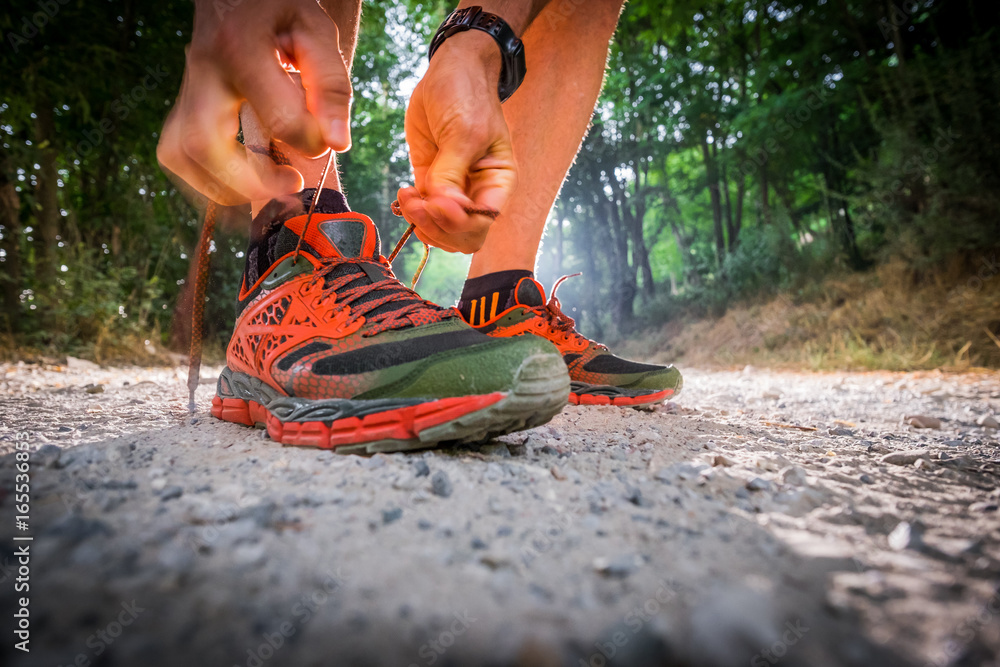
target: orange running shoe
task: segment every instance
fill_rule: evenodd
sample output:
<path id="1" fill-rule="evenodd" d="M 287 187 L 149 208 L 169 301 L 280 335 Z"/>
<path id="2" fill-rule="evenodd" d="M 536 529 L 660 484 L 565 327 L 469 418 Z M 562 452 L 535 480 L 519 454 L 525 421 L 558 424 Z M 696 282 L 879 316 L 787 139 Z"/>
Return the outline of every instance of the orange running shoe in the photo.
<path id="1" fill-rule="evenodd" d="M 325 190 L 307 228 L 299 201 L 274 200 L 255 218 L 239 300 L 238 317 L 212 407 L 214 417 L 242 424 L 265 426 L 273 439 L 285 444 L 333 448 L 340 452 L 367 453 L 425 448 L 440 443 L 478 442 L 497 435 L 544 424 L 566 404 L 570 381 L 559 353 L 549 342 L 531 338 L 497 340 L 467 326 L 456 311 L 427 302 L 399 282 L 381 253 L 378 230 L 369 218 L 349 210 L 338 192 Z"/>
<path id="2" fill-rule="evenodd" d="M 570 403 L 577 405 L 608 405 L 641 407 L 660 403 L 680 392 L 683 382 L 680 372 L 674 367 L 639 363 L 619 358 L 611 353 L 605 345 L 589 340 L 575 330 L 575 321 L 563 312 L 555 293 L 561 283 L 570 276 L 564 276 L 556 282 L 550 299 L 546 302 L 543 287 L 531 277 L 523 278 L 518 282 L 507 308 L 495 314 L 495 304 L 490 304 L 493 312 L 486 318 L 486 299 L 473 306 L 469 319 L 477 330 L 502 338 L 519 337 L 529 334 L 549 340 L 558 348 L 569 371 L 571 382 Z"/>

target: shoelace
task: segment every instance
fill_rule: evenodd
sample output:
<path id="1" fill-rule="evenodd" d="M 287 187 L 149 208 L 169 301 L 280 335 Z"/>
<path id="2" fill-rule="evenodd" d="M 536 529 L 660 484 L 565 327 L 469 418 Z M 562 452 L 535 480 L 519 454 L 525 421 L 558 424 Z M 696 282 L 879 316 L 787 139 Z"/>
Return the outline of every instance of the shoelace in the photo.
<path id="1" fill-rule="evenodd" d="M 549 327 L 553 330 L 562 333 L 565 340 L 574 340 L 582 349 L 593 343 L 600 349 L 608 349 L 605 345 L 591 341 L 575 330 L 575 320 L 562 311 L 560 302 L 556 296 L 557 289 L 565 280 L 582 275 L 581 272 L 560 277 L 553 286 L 548 302 L 540 306 L 528 307 L 527 309 L 545 320 Z"/>

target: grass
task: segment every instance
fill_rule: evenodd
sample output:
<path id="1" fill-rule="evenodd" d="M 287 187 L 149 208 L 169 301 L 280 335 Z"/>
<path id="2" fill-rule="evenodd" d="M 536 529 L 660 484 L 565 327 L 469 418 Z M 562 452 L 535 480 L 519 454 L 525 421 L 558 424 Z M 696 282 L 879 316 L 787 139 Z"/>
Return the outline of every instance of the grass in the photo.
<path id="1" fill-rule="evenodd" d="M 762 303 L 733 305 L 722 317 L 700 319 L 684 316 L 630 338 L 622 350 L 628 354 L 689 365 L 725 367 L 749 365 L 819 370 L 968 370 L 974 368 L 1000 368 L 1000 274 L 986 271 L 992 264 L 982 258 L 956 258 L 946 266 L 919 272 L 899 261 L 888 263 L 871 272 L 830 279 L 811 287 L 807 293 L 783 294 Z"/>

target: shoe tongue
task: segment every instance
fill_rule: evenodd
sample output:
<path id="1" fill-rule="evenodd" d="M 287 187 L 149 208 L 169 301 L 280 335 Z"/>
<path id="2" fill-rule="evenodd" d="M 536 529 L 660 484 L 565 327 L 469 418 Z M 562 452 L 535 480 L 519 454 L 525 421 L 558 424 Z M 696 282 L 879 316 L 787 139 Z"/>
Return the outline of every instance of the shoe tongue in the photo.
<path id="1" fill-rule="evenodd" d="M 545 299 L 543 287 L 532 278 L 526 277 L 520 280 L 517 285 L 514 294 L 514 299 L 517 304 L 530 307 L 545 306 Z"/>
<path id="2" fill-rule="evenodd" d="M 381 253 L 379 233 L 372 220 L 366 216 L 355 212 L 337 213 L 322 213 L 314 212 L 306 230 L 307 214 L 294 217 L 285 222 L 285 226 L 298 236 L 305 232 L 303 239 L 311 248 L 315 254 L 321 257 L 335 257 L 377 260 Z"/>

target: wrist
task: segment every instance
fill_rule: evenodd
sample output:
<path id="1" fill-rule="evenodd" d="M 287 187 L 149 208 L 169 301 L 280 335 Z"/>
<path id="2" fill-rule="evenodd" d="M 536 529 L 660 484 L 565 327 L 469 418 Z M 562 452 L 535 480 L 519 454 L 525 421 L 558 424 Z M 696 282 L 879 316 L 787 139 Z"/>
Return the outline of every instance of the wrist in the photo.
<path id="1" fill-rule="evenodd" d="M 489 35 L 481 31 L 471 30 L 451 36 L 443 42 L 435 55 L 432 63 L 440 58 L 442 62 L 447 61 L 451 63 L 464 63 L 472 67 L 480 68 L 486 76 L 489 82 L 495 85 L 499 79 L 502 67 L 502 60 L 499 48 L 495 40 Z"/>

